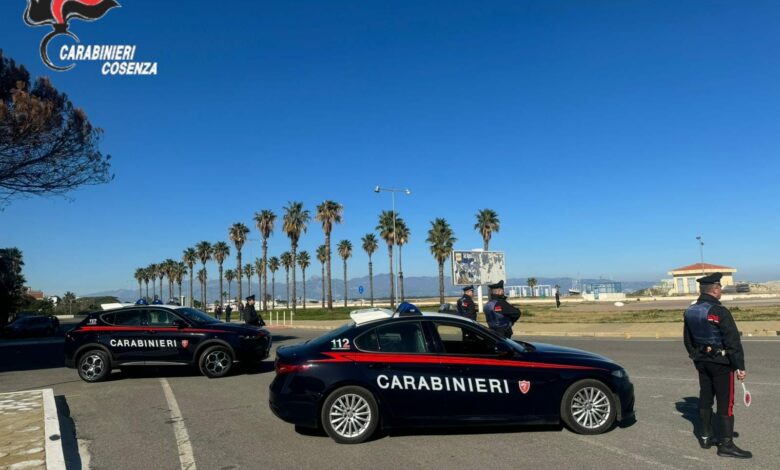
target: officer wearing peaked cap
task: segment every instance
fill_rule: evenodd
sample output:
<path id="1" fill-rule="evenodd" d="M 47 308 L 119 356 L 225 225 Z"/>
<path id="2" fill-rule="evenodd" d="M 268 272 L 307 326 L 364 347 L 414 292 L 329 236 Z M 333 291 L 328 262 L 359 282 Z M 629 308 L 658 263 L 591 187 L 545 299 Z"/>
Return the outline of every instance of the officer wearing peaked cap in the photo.
<path id="1" fill-rule="evenodd" d="M 476 321 L 477 317 L 477 310 L 474 300 L 473 302 L 474 285 L 470 285 L 463 288 L 463 296 L 457 300 L 457 310 L 458 314 L 472 320 Z"/>
<path id="2" fill-rule="evenodd" d="M 258 314 L 255 308 L 255 295 L 251 295 L 245 298 L 246 304 L 243 311 L 245 323 L 249 325 L 260 326 L 265 326 L 265 324 L 261 317 Z"/>
<path id="3" fill-rule="evenodd" d="M 502 280 L 494 284 L 488 285 L 490 292 L 489 302 L 485 305 L 484 310 L 489 329 L 506 338 L 511 338 L 513 333 L 512 328 L 514 324 L 520 317 L 521 311 L 507 302 L 504 293 L 504 281 Z"/>
<path id="4" fill-rule="evenodd" d="M 715 441 L 712 429 L 713 401 L 717 401 L 717 410 L 716 414 L 719 426 L 718 455 L 724 457 L 751 458 L 752 454 L 737 447 L 733 440 L 734 418 L 733 414 L 734 394 L 734 378 L 744 380 L 747 375 L 745 369 L 744 354 L 739 333 L 731 312 L 720 303 L 722 292 L 721 273 L 715 273 L 698 279 L 700 286 L 700 296 L 694 304 L 687 308 L 684 314 L 684 343 L 689 356 L 693 361 L 698 374 L 700 386 L 699 404 L 700 430 L 700 444 L 702 448 L 709 449 Z"/>

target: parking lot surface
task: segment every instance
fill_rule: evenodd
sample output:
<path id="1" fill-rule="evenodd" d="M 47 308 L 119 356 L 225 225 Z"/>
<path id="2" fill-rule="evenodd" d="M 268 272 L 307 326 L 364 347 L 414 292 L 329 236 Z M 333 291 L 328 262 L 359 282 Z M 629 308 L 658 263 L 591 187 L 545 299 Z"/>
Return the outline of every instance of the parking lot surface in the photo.
<path id="1" fill-rule="evenodd" d="M 210 380 L 187 368 L 116 371 L 107 382 L 92 384 L 81 381 L 74 370 L 63 368 L 61 340 L 0 342 L 0 393 L 53 387 L 60 416 L 65 455 L 69 468 L 88 467 L 98 469 L 151 468 L 169 469 L 184 468 L 219 469 L 252 468 L 415 468 L 472 467 L 511 468 L 532 466 L 538 468 L 733 468 L 737 461 L 717 457 L 714 450 L 700 450 L 692 433 L 697 410 L 698 387 L 694 370 L 679 340 L 535 338 L 530 341 L 555 343 L 604 354 L 625 366 L 635 386 L 637 422 L 599 436 L 579 436 L 559 427 L 523 427 L 480 429 L 395 430 L 362 445 L 340 445 L 317 433 L 302 434 L 273 415 L 268 406 L 268 387 L 274 376 L 272 358 L 258 368 L 239 371 L 225 378 Z M 738 445 L 755 453 L 752 460 L 738 462 L 742 468 L 778 468 L 780 452 L 775 441 L 780 420 L 774 404 L 780 400 L 780 370 L 773 364 L 780 355 L 780 341 L 773 339 L 745 339 L 749 387 L 755 403 L 747 409 L 740 402 L 735 408 Z M 320 335 L 323 331 L 273 328 L 275 346 L 303 341 Z"/>

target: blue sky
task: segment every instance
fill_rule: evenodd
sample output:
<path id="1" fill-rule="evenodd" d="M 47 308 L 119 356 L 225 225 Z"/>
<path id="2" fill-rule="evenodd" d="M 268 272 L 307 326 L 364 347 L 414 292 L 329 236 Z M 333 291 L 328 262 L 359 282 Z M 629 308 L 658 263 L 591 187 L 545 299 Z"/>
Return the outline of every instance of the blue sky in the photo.
<path id="1" fill-rule="evenodd" d="M 101 149 L 113 156 L 114 183 L 74 191 L 69 198 L 34 198 L 16 201 L 0 213 L 0 245 L 23 249 L 29 285 L 53 294 L 70 290 L 80 294 L 134 285 L 133 269 L 170 257 L 179 259 L 183 249 L 201 240 L 226 240 L 228 227 L 239 220 L 250 226 L 254 212 L 268 208 L 280 213 L 288 201 L 301 200 L 310 211 L 327 198 L 345 205 L 344 221 L 332 236 L 354 242 L 374 228 L 379 211 L 390 208 L 390 195 L 373 193 L 374 185 L 411 188 L 412 195 L 397 198 L 398 211 L 411 227 L 411 242 L 404 250 L 404 275 L 435 275 L 436 265 L 424 241 L 430 220 L 444 216 L 454 228 L 460 250 L 481 247 L 481 239 L 473 228 L 476 211 L 489 206 L 498 212 L 502 223 L 490 246 L 506 252 L 509 276 L 610 277 L 625 281 L 664 278 L 669 269 L 699 261 L 696 235 L 704 236 L 705 261 L 737 267 L 739 279 L 780 279 L 777 180 L 780 169 L 777 124 L 780 120 L 780 3 L 769 1 L 588 1 L 428 2 L 424 1 L 210 2 L 125 1 L 97 22 L 70 22 L 83 44 L 137 44 L 137 59 L 159 62 L 157 77 L 103 77 L 98 64 L 83 62 L 64 74 L 47 70 L 38 56 L 38 46 L 49 27 L 30 28 L 21 21 L 26 1 L 16 0 L 0 4 L 0 48 L 36 75 L 46 74 L 106 132 Z M 302 248 L 313 252 L 324 237 L 314 222 L 301 240 Z M 359 249 L 350 263 L 350 277 L 367 274 L 366 255 Z M 274 256 L 290 247 L 279 230 L 269 244 Z M 244 258 L 260 256 L 259 241 L 249 242 Z M 379 250 L 376 271 L 387 272 L 386 249 Z"/>

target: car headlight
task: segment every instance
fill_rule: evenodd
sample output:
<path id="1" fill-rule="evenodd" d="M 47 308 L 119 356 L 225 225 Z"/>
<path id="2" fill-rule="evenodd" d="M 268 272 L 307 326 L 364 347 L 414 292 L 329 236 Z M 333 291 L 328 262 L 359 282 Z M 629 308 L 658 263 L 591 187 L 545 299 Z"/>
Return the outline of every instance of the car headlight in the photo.
<path id="1" fill-rule="evenodd" d="M 628 373 L 623 369 L 620 369 L 612 371 L 611 375 L 621 379 L 627 379 L 628 377 Z"/>

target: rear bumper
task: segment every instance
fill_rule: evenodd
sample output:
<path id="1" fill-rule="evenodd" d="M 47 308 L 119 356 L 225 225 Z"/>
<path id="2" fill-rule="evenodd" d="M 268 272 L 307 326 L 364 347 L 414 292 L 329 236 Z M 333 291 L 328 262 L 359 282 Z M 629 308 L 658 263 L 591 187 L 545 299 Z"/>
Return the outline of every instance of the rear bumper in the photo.
<path id="1" fill-rule="evenodd" d="M 269 391 L 269 406 L 272 412 L 280 419 L 286 422 L 300 426 L 312 428 L 316 428 L 319 424 L 317 403 L 310 400 L 281 395 L 275 392 L 272 385 Z"/>

